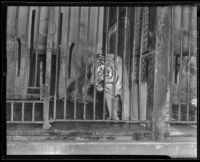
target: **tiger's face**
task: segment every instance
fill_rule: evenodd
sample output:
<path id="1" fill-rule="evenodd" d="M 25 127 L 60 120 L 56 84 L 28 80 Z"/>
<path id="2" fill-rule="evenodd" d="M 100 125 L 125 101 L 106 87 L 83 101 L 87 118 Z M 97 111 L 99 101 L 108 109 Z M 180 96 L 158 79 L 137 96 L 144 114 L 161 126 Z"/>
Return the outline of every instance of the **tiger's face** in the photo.
<path id="1" fill-rule="evenodd" d="M 95 84 L 97 90 L 99 91 L 103 91 L 104 77 L 104 73 L 105 69 L 104 60 L 102 59 L 97 59 L 95 67 L 93 66 L 92 65 L 91 71 L 92 75 L 90 80 L 93 85 Z M 112 78 L 113 74 L 113 70 L 112 66 L 109 66 L 109 64 L 107 64 L 106 69 L 106 82 L 109 82 Z"/>

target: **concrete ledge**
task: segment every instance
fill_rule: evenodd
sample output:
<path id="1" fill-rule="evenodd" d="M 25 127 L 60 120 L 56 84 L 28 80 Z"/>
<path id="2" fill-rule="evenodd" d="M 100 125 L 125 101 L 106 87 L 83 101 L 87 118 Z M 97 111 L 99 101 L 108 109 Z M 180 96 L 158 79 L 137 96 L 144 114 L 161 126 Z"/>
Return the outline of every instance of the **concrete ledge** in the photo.
<path id="1" fill-rule="evenodd" d="M 91 142 L 74 142 L 56 141 L 34 142 L 11 142 L 7 141 L 7 155 L 64 155 L 119 155 L 167 155 L 173 158 L 181 157 L 182 158 L 197 158 L 197 142 L 129 142 Z"/>

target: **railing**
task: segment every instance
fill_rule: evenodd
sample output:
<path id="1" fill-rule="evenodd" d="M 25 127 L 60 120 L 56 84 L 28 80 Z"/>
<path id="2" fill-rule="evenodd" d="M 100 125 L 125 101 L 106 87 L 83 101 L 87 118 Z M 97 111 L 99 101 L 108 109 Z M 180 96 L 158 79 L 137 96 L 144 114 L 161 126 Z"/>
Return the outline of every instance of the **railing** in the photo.
<path id="1" fill-rule="evenodd" d="M 24 100 L 9 100 L 9 98 L 6 102 L 7 116 L 7 123 L 23 123 L 32 124 L 39 123 L 43 123 L 42 112 L 41 110 L 44 108 L 44 101 Z M 40 113 L 42 114 L 39 114 Z"/>

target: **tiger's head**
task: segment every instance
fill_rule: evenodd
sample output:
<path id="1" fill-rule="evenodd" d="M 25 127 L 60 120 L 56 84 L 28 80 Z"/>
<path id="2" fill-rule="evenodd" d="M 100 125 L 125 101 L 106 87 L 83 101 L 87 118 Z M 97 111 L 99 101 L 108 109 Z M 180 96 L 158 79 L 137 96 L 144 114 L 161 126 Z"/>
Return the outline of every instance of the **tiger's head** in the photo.
<path id="1" fill-rule="evenodd" d="M 99 91 L 103 91 L 104 79 L 105 63 L 104 55 L 103 57 L 101 54 L 97 54 L 96 61 L 95 59 L 95 64 L 92 65 L 91 70 L 91 75 L 90 80 L 91 84 L 95 85 L 97 90 Z M 113 74 L 113 70 L 112 66 L 107 66 L 110 64 L 107 64 L 106 69 L 106 82 L 107 82 L 112 78 Z"/>

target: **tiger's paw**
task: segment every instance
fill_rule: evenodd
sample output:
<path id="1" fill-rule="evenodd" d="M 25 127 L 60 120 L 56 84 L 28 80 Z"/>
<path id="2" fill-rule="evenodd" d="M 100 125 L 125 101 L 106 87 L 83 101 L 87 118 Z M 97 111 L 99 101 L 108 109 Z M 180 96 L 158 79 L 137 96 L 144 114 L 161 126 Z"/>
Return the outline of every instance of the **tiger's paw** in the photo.
<path id="1" fill-rule="evenodd" d="M 120 120 L 118 116 L 113 116 L 115 117 L 108 117 L 107 120 Z"/>

